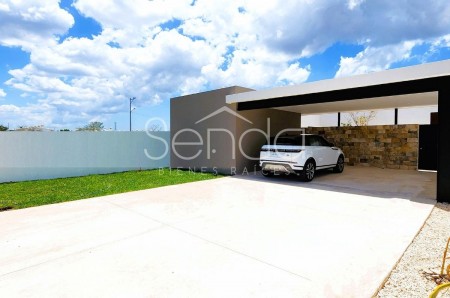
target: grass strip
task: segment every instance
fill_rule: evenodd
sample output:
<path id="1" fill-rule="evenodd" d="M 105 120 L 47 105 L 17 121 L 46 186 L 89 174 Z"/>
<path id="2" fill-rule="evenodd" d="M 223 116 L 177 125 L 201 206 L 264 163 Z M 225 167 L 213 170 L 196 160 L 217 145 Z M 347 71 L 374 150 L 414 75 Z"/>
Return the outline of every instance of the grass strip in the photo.
<path id="1" fill-rule="evenodd" d="M 110 174 L 93 175 L 78 177 L 6 183 L 0 183 L 0 211 L 4 211 L 12 209 L 18 209 L 43 205 L 77 200 L 127 192 L 148 189 L 165 186 L 217 178 L 222 176 L 207 173 L 203 173 L 164 168 L 166 169 L 161 169 L 123 172 Z"/>

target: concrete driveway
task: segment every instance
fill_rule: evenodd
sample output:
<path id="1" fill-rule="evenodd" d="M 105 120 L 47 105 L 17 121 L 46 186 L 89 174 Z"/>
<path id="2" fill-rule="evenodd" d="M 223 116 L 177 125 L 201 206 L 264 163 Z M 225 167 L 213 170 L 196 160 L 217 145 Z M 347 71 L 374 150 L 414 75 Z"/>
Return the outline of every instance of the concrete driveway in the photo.
<path id="1" fill-rule="evenodd" d="M 427 218 L 434 204 L 435 174 L 418 172 L 347 167 L 343 174 L 321 174 L 311 183 L 301 183 L 292 178 L 276 177 L 269 179 L 253 175 L 218 179 L 27 209 L 0 213 L 0 297 L 15 297 L 38 296 L 43 297 L 120 296 L 175 297 L 369 297 L 374 294 Z"/>

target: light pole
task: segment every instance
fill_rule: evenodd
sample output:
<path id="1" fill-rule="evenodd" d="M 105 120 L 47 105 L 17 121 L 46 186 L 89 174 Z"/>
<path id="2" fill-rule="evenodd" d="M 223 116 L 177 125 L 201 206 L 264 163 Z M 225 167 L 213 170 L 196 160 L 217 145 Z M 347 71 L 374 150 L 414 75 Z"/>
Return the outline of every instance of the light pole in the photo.
<path id="1" fill-rule="evenodd" d="M 137 97 L 133 97 L 129 99 L 129 128 L 131 133 L 132 129 L 132 123 L 131 114 L 133 110 L 132 107 L 132 103 L 136 98 Z"/>

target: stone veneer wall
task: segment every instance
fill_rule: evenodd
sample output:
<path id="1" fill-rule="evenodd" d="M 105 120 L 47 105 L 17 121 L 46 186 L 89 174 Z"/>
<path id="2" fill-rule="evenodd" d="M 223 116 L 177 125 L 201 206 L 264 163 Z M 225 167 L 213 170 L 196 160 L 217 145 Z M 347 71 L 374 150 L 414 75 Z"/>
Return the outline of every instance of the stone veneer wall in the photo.
<path id="1" fill-rule="evenodd" d="M 343 150 L 346 157 L 346 163 L 349 165 L 368 165 L 382 168 L 399 169 L 416 170 L 418 158 L 418 135 L 419 125 L 395 125 L 348 127 L 311 127 L 305 128 L 307 134 L 308 133 L 323 135 L 328 140 Z"/>

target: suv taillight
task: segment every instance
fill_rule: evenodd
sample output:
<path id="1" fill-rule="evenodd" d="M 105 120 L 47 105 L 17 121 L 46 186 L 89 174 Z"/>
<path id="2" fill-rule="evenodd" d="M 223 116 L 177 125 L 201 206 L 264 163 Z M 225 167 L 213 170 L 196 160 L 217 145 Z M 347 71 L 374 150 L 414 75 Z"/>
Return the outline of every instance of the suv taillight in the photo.
<path id="1" fill-rule="evenodd" d="M 303 150 L 299 149 L 273 149 L 261 148 L 261 151 L 264 152 L 270 151 L 272 152 L 276 152 L 293 153 L 299 153 Z"/>
<path id="2" fill-rule="evenodd" d="M 295 153 L 299 153 L 303 150 L 299 149 L 280 149 L 277 151 L 282 152 Z"/>

